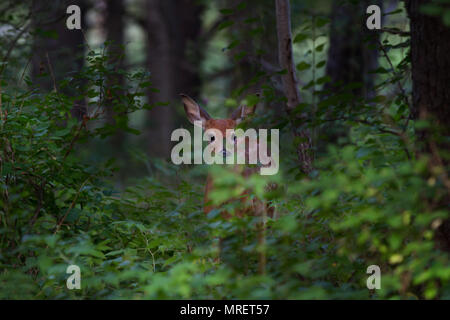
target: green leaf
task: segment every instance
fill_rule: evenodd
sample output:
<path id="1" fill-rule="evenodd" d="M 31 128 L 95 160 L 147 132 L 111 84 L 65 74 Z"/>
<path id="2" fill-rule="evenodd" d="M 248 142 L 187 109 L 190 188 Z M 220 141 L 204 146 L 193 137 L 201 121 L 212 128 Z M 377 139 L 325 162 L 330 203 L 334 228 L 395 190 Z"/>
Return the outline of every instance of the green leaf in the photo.
<path id="1" fill-rule="evenodd" d="M 240 11 L 245 9 L 247 7 L 247 3 L 244 1 L 243 1 L 236 6 L 236 10 Z"/>
<path id="2" fill-rule="evenodd" d="M 218 30 L 222 30 L 231 26 L 234 24 L 234 21 L 228 20 L 226 21 L 225 21 L 219 24 L 218 29 Z"/>
<path id="3" fill-rule="evenodd" d="M 422 4 L 424 5 L 420 6 L 420 12 L 425 14 L 428 15 L 435 16 L 440 15 L 440 14 L 442 11 L 442 7 L 436 4 L 430 3 L 426 3 L 428 4 Z"/>
<path id="4" fill-rule="evenodd" d="M 325 46 L 325 44 L 322 44 L 318 46 L 314 49 L 318 52 L 322 52 Z"/>
<path id="5" fill-rule="evenodd" d="M 443 15 L 443 17 L 442 15 L 443 21 L 446 26 L 450 26 L 450 10 L 446 10 Z"/>
<path id="6" fill-rule="evenodd" d="M 298 71 L 301 71 L 308 70 L 311 66 L 312 65 L 303 61 L 299 63 L 298 63 L 296 67 Z"/>
<path id="7" fill-rule="evenodd" d="M 253 106 L 257 104 L 260 100 L 260 98 L 258 96 L 254 95 L 247 95 L 245 99 L 245 105 L 248 106 Z"/>
<path id="8" fill-rule="evenodd" d="M 325 76 L 323 77 L 322 77 L 318 79 L 317 79 L 316 83 L 320 85 L 331 81 L 331 77 L 329 76 Z"/>
<path id="9" fill-rule="evenodd" d="M 69 127 L 66 128 L 58 131 L 56 131 L 53 135 L 57 137 L 62 137 L 67 135 L 71 132 L 71 128 Z"/>
<path id="10" fill-rule="evenodd" d="M 308 40 L 308 36 L 307 34 L 303 34 L 301 33 L 296 35 L 293 41 L 293 43 L 300 43 L 306 40 L 307 38 Z"/>
<path id="11" fill-rule="evenodd" d="M 320 68 L 326 65 L 326 61 L 319 61 L 321 62 L 317 63 L 316 68 Z"/>
<path id="12" fill-rule="evenodd" d="M 230 15 L 234 13 L 234 10 L 232 9 L 228 9 L 227 8 L 219 10 L 220 13 L 224 15 Z"/>
<path id="13" fill-rule="evenodd" d="M 319 27 L 319 28 L 324 26 L 330 22 L 330 19 L 328 18 L 323 17 L 320 17 L 316 18 L 316 26 Z"/>

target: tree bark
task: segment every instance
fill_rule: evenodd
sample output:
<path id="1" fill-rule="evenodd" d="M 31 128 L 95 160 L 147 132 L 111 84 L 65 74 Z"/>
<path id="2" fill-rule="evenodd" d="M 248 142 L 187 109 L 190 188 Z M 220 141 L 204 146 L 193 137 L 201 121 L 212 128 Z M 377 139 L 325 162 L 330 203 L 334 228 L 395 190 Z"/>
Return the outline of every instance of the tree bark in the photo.
<path id="1" fill-rule="evenodd" d="M 32 77 L 35 83 L 39 84 L 41 88 L 48 91 L 53 89 L 62 79 L 72 73 L 76 73 L 80 71 L 84 63 L 84 37 L 81 30 L 69 30 L 66 26 L 66 9 L 71 4 L 77 5 L 81 8 L 82 18 L 86 16 L 88 5 L 85 0 L 69 1 L 63 0 L 53 2 L 33 1 L 33 28 L 56 32 L 55 38 L 45 38 L 38 36 L 34 39 L 32 63 Z M 73 116 L 80 119 L 86 114 L 86 106 L 85 101 L 78 101 L 71 111 Z M 66 89 L 64 93 L 69 95 L 72 93 L 70 89 Z M 85 21 L 83 18 L 82 24 L 82 28 L 85 28 Z M 43 74 L 47 74 L 47 77 L 39 77 Z"/>
<path id="2" fill-rule="evenodd" d="M 349 93 L 355 95 L 354 104 L 360 103 L 359 99 L 372 99 L 375 95 L 374 85 L 375 81 L 375 74 L 370 72 L 376 70 L 378 66 L 380 32 L 376 30 L 369 30 L 366 26 L 367 15 L 366 10 L 369 5 L 374 4 L 383 8 L 383 2 L 379 0 L 363 0 L 356 3 L 345 0 L 333 0 L 329 37 L 330 41 L 326 69 L 326 74 L 332 80 L 324 84 L 324 92 L 323 99 L 330 95 L 334 95 L 342 93 Z M 326 145 L 337 143 L 341 137 L 347 137 L 349 129 L 345 124 L 334 122 L 330 125 L 322 127 L 319 135 L 324 138 L 316 142 L 316 146 L 319 152 L 325 151 Z M 338 109 L 334 106 L 330 106 L 326 111 L 327 117 L 336 118 L 333 114 Z M 351 89 L 345 87 L 352 83 L 358 83 L 362 86 Z M 352 106 L 348 105 L 349 110 L 355 110 Z"/>
<path id="3" fill-rule="evenodd" d="M 115 0 L 106 2 L 106 12 L 105 27 L 109 44 L 108 51 L 109 61 L 116 66 L 116 69 L 124 69 L 124 58 L 123 60 L 124 51 L 123 47 L 124 43 L 124 37 L 125 25 L 124 21 L 125 13 L 124 0 Z M 128 121 L 126 113 L 118 114 L 114 111 L 114 104 L 122 98 L 121 90 L 114 90 L 114 94 L 106 100 L 106 116 L 108 124 L 117 125 L 116 117 L 119 116 L 121 121 Z M 125 138 L 124 132 L 119 128 L 117 132 L 111 137 L 111 143 L 116 154 L 123 155 L 123 151 L 122 149 Z M 122 87 L 124 84 L 124 76 L 120 73 L 115 73 L 114 76 L 109 77 L 107 81 L 109 87 L 118 86 Z"/>
<path id="4" fill-rule="evenodd" d="M 149 113 L 148 129 L 146 134 L 151 154 L 160 157 L 166 157 L 170 155 L 170 135 L 175 126 L 175 111 L 179 104 L 179 93 L 183 92 L 195 97 L 199 94 L 201 87 L 201 80 L 199 74 L 199 69 L 202 58 L 202 50 L 195 47 L 195 41 L 199 37 L 201 29 L 201 15 L 204 7 L 194 0 L 183 0 L 179 1 L 169 0 L 147 0 L 148 56 L 148 65 L 151 75 L 153 86 L 157 88 L 159 92 L 149 91 L 148 96 L 149 102 L 153 104 L 158 103 Z M 161 101 L 169 105 L 160 105 Z"/>
<path id="5" fill-rule="evenodd" d="M 238 45 L 229 51 L 230 60 L 233 61 L 236 55 L 240 53 L 245 52 L 249 55 L 254 51 L 254 37 L 250 36 L 248 32 L 249 25 L 243 21 L 249 16 L 248 10 L 252 10 L 253 8 L 248 9 L 248 5 L 246 9 L 239 12 L 235 12 L 232 17 L 233 24 L 229 29 L 230 42 L 239 41 Z M 246 57 L 244 57 L 234 63 L 232 78 L 230 84 L 231 93 L 237 89 L 242 89 L 249 84 L 256 71 L 255 67 Z M 226 8 L 234 8 L 242 2 L 238 0 L 226 0 Z M 256 89 L 256 85 L 253 86 L 244 88 L 246 89 L 239 93 L 243 95 L 254 93 Z"/>
<path id="6" fill-rule="evenodd" d="M 301 98 L 299 90 L 292 50 L 292 40 L 290 16 L 290 7 L 289 0 L 275 0 L 276 7 L 278 46 L 278 53 L 280 68 L 286 71 L 282 76 L 282 82 L 285 95 L 287 99 L 286 106 L 286 110 L 289 116 L 294 117 L 297 121 L 298 116 L 294 114 L 294 110 L 301 102 Z M 299 142 L 297 149 L 297 153 L 301 169 L 303 173 L 308 174 L 312 171 L 312 167 L 313 157 L 310 133 L 308 129 L 304 128 L 298 128 L 294 125 L 294 136 L 298 138 Z"/>
<path id="7" fill-rule="evenodd" d="M 379 34 L 376 30 L 368 30 L 365 23 L 366 17 L 366 10 L 369 5 L 374 4 L 383 7 L 382 0 L 362 0 L 357 3 L 345 2 L 343 4 L 341 0 L 334 0 L 332 10 L 332 18 L 330 26 L 330 42 L 326 73 L 332 80 L 325 85 L 325 89 L 336 91 L 340 88 L 353 82 L 360 82 L 362 86 L 353 90 L 353 94 L 367 98 L 372 98 L 374 95 L 374 81 L 375 75 L 369 73 L 378 67 L 378 50 Z"/>
<path id="8" fill-rule="evenodd" d="M 450 92 L 449 88 L 450 80 L 450 29 L 442 24 L 441 17 L 433 17 L 420 13 L 420 6 L 431 1 L 419 0 L 406 0 L 405 4 L 410 18 L 411 40 L 411 54 L 413 89 L 413 103 L 411 109 L 411 114 L 414 119 L 426 120 L 431 124 L 428 128 L 417 131 L 417 135 L 420 149 L 419 155 L 425 154 L 430 156 L 430 172 L 438 170 L 442 172 L 438 177 L 446 189 L 445 195 L 439 202 L 442 209 L 448 210 L 450 184 L 448 176 L 450 142 Z M 440 247 L 445 250 L 450 251 L 450 220 L 445 220 L 437 231 L 436 236 Z"/>

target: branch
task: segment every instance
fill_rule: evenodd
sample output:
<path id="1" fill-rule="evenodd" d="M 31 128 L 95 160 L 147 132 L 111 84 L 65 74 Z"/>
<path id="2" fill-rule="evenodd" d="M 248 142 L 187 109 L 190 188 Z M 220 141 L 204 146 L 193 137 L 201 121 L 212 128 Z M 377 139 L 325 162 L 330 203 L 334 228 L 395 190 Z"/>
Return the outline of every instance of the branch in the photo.
<path id="1" fill-rule="evenodd" d="M 407 37 L 411 35 L 410 32 L 403 31 L 395 28 L 381 28 L 381 31 L 384 32 L 397 35 L 404 37 Z"/>
<path id="2" fill-rule="evenodd" d="M 76 133 L 71 141 L 69 146 L 65 154 L 64 155 L 63 160 L 67 160 L 66 159 L 71 152 L 76 142 L 80 136 L 81 132 L 81 131 L 83 128 L 87 128 L 87 126 L 86 124 L 89 119 L 85 114 L 83 118 L 83 119 L 78 128 Z"/>
<path id="3" fill-rule="evenodd" d="M 45 179 L 41 180 L 41 186 L 33 185 L 36 191 L 38 204 L 33 216 L 31 220 L 30 221 L 30 230 L 31 230 L 36 222 L 39 214 L 42 208 L 44 199 L 43 200 L 44 194 L 44 190 L 46 183 Z M 33 184 L 31 181 L 29 182 L 32 184 Z"/>
<path id="4" fill-rule="evenodd" d="M 128 12 L 126 15 L 126 17 L 130 19 L 131 21 L 135 23 L 143 29 L 146 30 L 148 26 L 147 25 L 147 21 L 145 17 L 141 17 L 137 16 L 134 14 Z"/>
<path id="5" fill-rule="evenodd" d="M 388 53 L 382 43 L 379 40 L 379 44 L 381 51 L 382 49 L 383 54 L 390 66 L 392 70 L 392 72 L 395 78 L 398 76 L 395 70 L 395 68 L 388 54 Z M 408 97 L 404 88 L 398 80 L 397 84 L 400 91 L 402 95 L 405 105 L 409 106 L 410 105 Z M 403 134 L 407 130 L 411 116 L 409 116 L 405 124 L 403 130 Z"/>
<path id="6" fill-rule="evenodd" d="M 18 41 L 26 31 L 30 28 L 31 24 L 29 23 L 19 32 L 13 40 L 7 52 L 3 58 L 2 63 L 2 65 L 0 71 L 0 75 L 4 73 L 3 72 L 6 68 L 6 64 L 10 56 Z"/>
<path id="7" fill-rule="evenodd" d="M 82 184 L 79 189 L 72 202 L 68 209 L 67 209 L 65 214 L 56 225 L 54 234 L 56 234 L 60 229 L 63 223 L 67 217 L 68 215 L 75 205 L 78 198 L 82 190 L 85 185 L 89 180 L 91 177 L 90 175 Z"/>
<path id="8" fill-rule="evenodd" d="M 380 132 L 383 133 L 394 135 L 398 137 L 403 141 L 404 145 L 405 145 L 403 149 L 409 161 L 410 159 L 411 161 L 411 155 L 409 151 L 408 147 L 410 144 L 410 142 L 406 134 L 402 131 L 398 131 L 391 129 L 379 127 L 378 125 L 369 121 L 365 119 L 357 119 L 346 117 L 341 117 L 339 118 L 325 119 L 321 119 L 321 123 L 322 122 L 347 121 L 359 123 L 374 127 Z"/>
<path id="9" fill-rule="evenodd" d="M 280 74 L 282 70 L 278 65 L 274 65 L 260 57 L 255 56 L 251 55 L 247 55 L 246 59 L 252 64 L 253 64 L 260 68 L 263 72 L 267 73 L 274 88 L 277 91 L 282 95 L 284 95 L 284 90 L 280 80 Z"/>
<path id="10" fill-rule="evenodd" d="M 226 16 L 224 16 L 219 18 L 218 18 L 207 30 L 203 31 L 199 38 L 201 39 L 201 41 L 205 43 L 212 39 L 218 30 L 218 28 L 222 23 L 223 22 L 230 18 Z"/>
<path id="11" fill-rule="evenodd" d="M 229 75 L 232 74 L 236 67 L 232 66 L 231 67 L 225 68 L 214 72 L 205 76 L 206 83 L 207 82 L 213 81 L 216 80 L 218 78 L 224 77 Z"/>

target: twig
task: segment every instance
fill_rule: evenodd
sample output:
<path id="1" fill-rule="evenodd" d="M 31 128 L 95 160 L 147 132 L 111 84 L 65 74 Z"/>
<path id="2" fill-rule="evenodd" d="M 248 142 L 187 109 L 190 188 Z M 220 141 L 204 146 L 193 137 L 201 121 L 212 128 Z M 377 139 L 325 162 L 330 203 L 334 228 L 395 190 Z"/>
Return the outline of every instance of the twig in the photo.
<path id="1" fill-rule="evenodd" d="M 44 190 L 46 183 L 45 179 L 41 180 L 41 184 L 39 188 L 37 185 L 35 188 L 38 196 L 38 205 L 34 213 L 34 215 L 31 221 L 30 222 L 30 230 L 34 225 L 37 220 L 38 215 L 42 208 Z"/>
<path id="2" fill-rule="evenodd" d="M 6 68 L 6 64 L 9 59 L 10 56 L 18 41 L 25 32 L 26 31 L 28 30 L 31 25 L 31 23 L 30 23 L 24 27 L 16 36 L 13 40 L 7 52 L 2 61 L 2 65 L 0 68 L 0 76 L 1 76 Z"/>
<path id="3" fill-rule="evenodd" d="M 156 271 L 156 267 L 155 258 L 153 253 L 149 248 L 149 242 L 147 238 L 144 233 L 143 233 L 141 229 L 140 231 L 146 242 L 146 248 L 143 249 L 146 250 L 150 253 L 152 257 L 153 270 L 154 274 Z"/>
<path id="4" fill-rule="evenodd" d="M 384 32 L 397 35 L 404 37 L 407 37 L 411 35 L 410 32 L 408 32 L 393 28 L 381 28 L 381 31 Z"/>
<path id="5" fill-rule="evenodd" d="M 438 147 L 434 141 L 428 137 L 428 139 L 427 137 L 429 148 L 430 146 L 431 153 L 434 159 L 438 165 L 439 166 L 444 169 L 440 170 L 442 171 L 440 175 L 447 190 L 448 195 L 450 195 L 450 181 L 448 177 L 447 172 L 445 169 L 444 161 L 442 159 L 439 153 Z"/>
<path id="6" fill-rule="evenodd" d="M 229 17 L 225 16 L 218 18 L 211 26 L 208 30 L 204 31 L 200 36 L 201 41 L 205 43 L 214 37 L 214 36 L 218 30 L 218 27 L 225 21 L 229 19 Z"/>
<path id="7" fill-rule="evenodd" d="M 83 183 L 80 187 L 76 195 L 71 204 L 67 210 L 65 214 L 62 218 L 58 223 L 55 230 L 54 234 L 56 234 L 59 230 L 64 221 L 67 217 L 70 212 L 73 208 L 80 194 L 82 189 L 89 180 L 91 177 L 90 175 Z"/>
<path id="8" fill-rule="evenodd" d="M 208 82 L 216 80 L 218 78 L 219 78 L 230 75 L 235 69 L 235 67 L 227 67 L 229 68 L 222 69 L 210 74 L 206 75 L 205 78 L 206 82 Z"/>
<path id="9" fill-rule="evenodd" d="M 392 72 L 395 78 L 397 78 L 397 72 L 396 74 L 395 68 L 386 50 L 380 41 L 378 41 L 383 54 L 390 66 L 392 70 Z M 406 94 L 405 90 L 399 81 L 396 81 L 399 89 L 401 93 L 405 104 L 409 107 L 410 103 Z M 402 131 L 404 132 L 406 131 L 411 117 L 408 117 L 408 118 Z"/>
<path id="10" fill-rule="evenodd" d="M 392 134 L 393 135 L 398 136 L 402 140 L 405 145 L 404 150 L 409 161 L 410 159 L 411 161 L 411 155 L 407 147 L 409 144 L 410 146 L 409 140 L 405 133 L 402 131 L 397 131 L 383 128 L 377 127 L 377 130 L 382 133 Z M 365 119 L 354 119 L 346 117 L 340 117 L 342 118 L 326 119 L 321 119 L 322 122 L 344 121 L 352 121 L 358 123 L 360 123 L 371 126 L 375 126 L 377 125 Z"/>
<path id="11" fill-rule="evenodd" d="M 2 15 L 7 12 L 11 12 L 12 9 L 20 4 L 21 3 L 16 1 L 12 1 L 10 2 L 9 2 L 8 6 L 5 7 L 0 10 L 0 15 Z"/>
<path id="12" fill-rule="evenodd" d="M 284 95 L 283 85 L 281 84 L 280 77 L 280 72 L 283 70 L 278 66 L 276 66 L 267 61 L 261 57 L 257 57 L 250 55 L 248 55 L 246 59 L 251 63 L 262 69 L 263 72 L 267 73 L 274 88 L 277 92 L 278 90 L 281 95 Z"/>
<path id="13" fill-rule="evenodd" d="M 261 220 L 260 226 L 259 224 L 258 229 L 258 243 L 259 247 L 258 268 L 258 273 L 261 275 L 265 275 L 266 271 L 266 265 L 267 261 L 266 252 L 266 229 L 267 211 L 266 203 L 261 203 L 262 209 L 262 214 L 260 218 Z"/>
<path id="14" fill-rule="evenodd" d="M 49 69 L 51 77 L 52 77 L 53 85 L 55 94 L 57 92 L 58 92 L 57 88 L 56 81 L 53 70 L 48 53 L 49 52 L 46 52 L 46 56 Z"/>
<path id="15" fill-rule="evenodd" d="M 72 150 L 76 141 L 77 141 L 81 133 L 82 128 L 85 127 L 86 129 L 86 124 L 88 119 L 90 119 L 86 116 L 84 116 L 82 121 L 79 126 L 75 135 L 71 141 L 71 142 L 63 158 L 63 160 L 67 160 L 66 159 Z"/>
<path id="16" fill-rule="evenodd" d="M 32 57 L 30 57 L 27 62 L 27 64 L 26 64 L 21 76 L 17 84 L 19 86 L 22 81 L 23 81 L 25 74 L 32 59 Z M 14 97 L 13 104 L 11 105 L 15 106 L 16 102 L 17 94 L 18 91 L 16 90 Z M 20 110 L 19 111 L 20 113 Z"/>

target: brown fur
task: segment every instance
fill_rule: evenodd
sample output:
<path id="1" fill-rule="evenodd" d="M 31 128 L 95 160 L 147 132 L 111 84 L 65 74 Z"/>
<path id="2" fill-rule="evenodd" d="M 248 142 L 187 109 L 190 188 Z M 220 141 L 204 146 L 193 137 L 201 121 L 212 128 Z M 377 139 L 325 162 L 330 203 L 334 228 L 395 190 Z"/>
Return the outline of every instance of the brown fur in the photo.
<path id="1" fill-rule="evenodd" d="M 235 129 L 240 119 L 255 111 L 255 106 L 249 108 L 242 106 L 237 109 L 233 114 L 231 119 L 214 119 L 191 98 L 183 94 L 181 94 L 186 114 L 189 120 L 193 123 L 196 121 L 201 121 L 204 130 L 213 129 L 219 130 L 224 138 L 226 135 L 226 129 Z M 266 215 L 272 217 L 274 213 L 274 208 L 258 199 L 251 200 L 249 197 L 251 190 L 245 190 L 238 199 L 231 199 L 226 202 L 239 200 L 241 205 L 234 214 L 238 217 L 242 217 L 247 215 L 260 216 Z M 214 182 L 210 174 L 208 175 L 205 188 L 204 203 L 204 213 L 207 214 L 215 208 L 210 202 L 209 194 L 214 189 Z M 232 170 L 239 173 L 246 178 L 258 172 L 259 168 L 240 165 L 234 165 Z M 265 239 L 265 224 L 263 220 L 258 226 L 258 243 L 263 246 Z M 259 271 L 262 275 L 265 271 L 265 253 L 259 252 Z M 221 210 L 221 214 L 224 219 L 231 219 L 231 214 L 225 210 Z"/>

